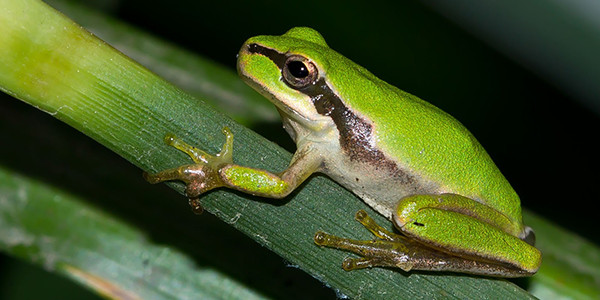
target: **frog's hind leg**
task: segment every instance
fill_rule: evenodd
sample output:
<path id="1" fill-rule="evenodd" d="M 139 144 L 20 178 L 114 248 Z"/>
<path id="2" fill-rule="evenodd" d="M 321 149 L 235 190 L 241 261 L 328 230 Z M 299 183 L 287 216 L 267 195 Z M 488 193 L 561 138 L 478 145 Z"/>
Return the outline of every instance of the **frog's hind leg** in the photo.
<path id="1" fill-rule="evenodd" d="M 456 194 L 426 194 L 408 196 L 399 201 L 394 216 L 394 223 L 408 238 L 433 249 L 437 249 L 450 255 L 467 258 L 471 261 L 478 261 L 478 264 L 466 261 L 456 266 L 456 270 L 460 272 L 509 277 L 530 276 L 536 272 L 541 262 L 541 254 L 539 250 L 519 238 L 525 231 L 521 220 L 512 220 L 506 215 L 490 207 L 472 199 Z"/>
<path id="2" fill-rule="evenodd" d="M 338 237 L 320 231 L 315 234 L 314 241 L 317 245 L 332 248 L 348 251 L 360 255 L 360 258 L 346 258 L 341 266 L 347 271 L 358 269 L 376 267 L 390 267 L 399 268 L 405 271 L 416 270 L 462 272 L 476 274 L 484 274 L 490 276 L 517 277 L 528 275 L 528 273 L 516 272 L 507 265 L 457 256 L 452 254 L 434 249 L 414 239 L 388 231 L 376 223 L 365 211 L 361 210 L 356 215 L 356 219 L 367 229 L 379 239 L 371 240 L 355 240 Z"/>

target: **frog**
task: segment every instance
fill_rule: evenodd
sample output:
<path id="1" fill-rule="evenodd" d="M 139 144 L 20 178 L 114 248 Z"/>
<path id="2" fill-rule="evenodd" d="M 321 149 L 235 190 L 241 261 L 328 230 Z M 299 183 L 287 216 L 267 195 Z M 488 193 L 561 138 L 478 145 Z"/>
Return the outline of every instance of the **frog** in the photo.
<path id="1" fill-rule="evenodd" d="M 227 138 L 220 152 L 212 155 L 171 135 L 166 137 L 167 144 L 188 154 L 195 163 L 144 176 L 151 183 L 178 180 L 186 184 L 185 192 L 193 207 L 201 209 L 198 199 L 206 191 L 223 187 L 258 196 L 277 199 L 285 198 L 315 172 L 324 174 L 355 194 L 369 206 L 394 224 L 398 232 L 387 230 L 377 223 L 363 210 L 358 211 L 354 218 L 376 237 L 370 240 L 353 240 L 318 231 L 313 238 L 318 246 L 348 251 L 360 257 L 347 257 L 341 265 L 346 271 L 375 267 L 398 268 L 404 271 L 431 271 L 454 272 L 497 277 L 521 277 L 535 274 L 541 264 L 541 252 L 534 246 L 535 238 L 534 231 L 523 223 L 520 198 L 479 142 L 459 121 L 435 106 L 380 79 L 364 68 L 330 48 L 320 33 L 308 27 L 294 27 L 282 35 L 263 35 L 250 38 L 242 45 L 237 58 L 237 72 L 246 83 L 273 103 L 279 112 L 284 128 L 294 141 L 297 148 L 287 169 L 278 173 L 233 163 L 233 134 L 227 127 L 222 130 Z"/>

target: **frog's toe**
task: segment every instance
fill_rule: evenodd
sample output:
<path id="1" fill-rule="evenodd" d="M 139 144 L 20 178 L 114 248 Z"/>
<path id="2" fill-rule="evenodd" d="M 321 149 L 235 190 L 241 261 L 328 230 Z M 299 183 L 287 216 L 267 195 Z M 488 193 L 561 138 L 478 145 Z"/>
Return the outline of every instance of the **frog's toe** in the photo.
<path id="1" fill-rule="evenodd" d="M 150 183 L 153 184 L 160 182 L 158 177 L 154 174 L 150 174 L 150 173 L 144 171 L 142 175 L 144 179 L 145 180 Z"/>
<path id="2" fill-rule="evenodd" d="M 350 271 L 358 269 L 370 268 L 376 266 L 380 265 L 379 261 L 375 258 L 363 257 L 359 257 L 361 258 L 346 258 L 342 263 L 342 268 L 346 271 Z"/>
<path id="3" fill-rule="evenodd" d="M 320 231 L 317 231 L 314 236 L 314 243 L 320 246 L 326 246 L 330 243 L 329 240 L 330 235 L 324 232 Z"/>
<path id="4" fill-rule="evenodd" d="M 355 220 L 356 220 L 362 223 L 365 220 L 369 218 L 370 218 L 365 210 L 361 209 L 357 211 L 355 215 Z"/>
<path id="5" fill-rule="evenodd" d="M 198 215 L 202 214 L 204 210 L 203 207 L 200 202 L 197 198 L 190 198 L 189 200 L 189 204 L 194 214 Z"/>
<path id="6" fill-rule="evenodd" d="M 181 167 L 177 168 L 175 168 L 166 170 L 152 174 L 145 172 L 143 172 L 143 178 L 148 182 L 152 184 L 154 184 L 166 181 L 177 180 L 183 180 L 184 177 L 182 173 Z"/>
<path id="7" fill-rule="evenodd" d="M 164 139 L 164 143 L 169 146 L 173 146 L 176 142 L 177 138 L 175 135 L 169 133 L 165 135 Z"/>
<path id="8" fill-rule="evenodd" d="M 360 247 L 363 243 L 363 241 L 357 241 L 349 239 L 343 238 L 337 236 L 331 235 L 321 231 L 315 232 L 314 240 L 315 244 L 325 247 L 346 250 L 355 252 L 360 251 Z"/>

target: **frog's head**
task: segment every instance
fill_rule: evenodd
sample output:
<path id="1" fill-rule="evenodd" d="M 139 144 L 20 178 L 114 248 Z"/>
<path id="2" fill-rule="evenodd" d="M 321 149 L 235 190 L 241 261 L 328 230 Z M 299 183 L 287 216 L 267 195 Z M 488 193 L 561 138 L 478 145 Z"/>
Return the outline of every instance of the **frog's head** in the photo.
<path id="1" fill-rule="evenodd" d="M 244 43 L 238 55 L 238 71 L 241 77 L 252 87 L 275 104 L 285 121 L 291 121 L 294 126 L 300 125 L 311 132 L 316 132 L 327 127 L 331 124 L 332 120 L 315 106 L 315 99 L 323 97 L 322 87 L 326 88 L 325 77 L 331 55 L 339 55 L 329 48 L 321 35 L 315 30 L 304 27 L 293 28 L 281 36 L 259 36 L 251 38 Z"/>

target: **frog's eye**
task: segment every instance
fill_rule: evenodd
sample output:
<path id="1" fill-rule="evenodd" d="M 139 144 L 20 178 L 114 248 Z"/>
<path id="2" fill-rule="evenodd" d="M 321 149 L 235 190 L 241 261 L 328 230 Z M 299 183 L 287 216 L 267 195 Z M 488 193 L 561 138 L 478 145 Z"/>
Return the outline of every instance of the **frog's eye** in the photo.
<path id="1" fill-rule="evenodd" d="M 295 55 L 288 57 L 284 65 L 282 72 L 283 77 L 287 84 L 294 88 L 298 89 L 303 88 L 313 83 L 317 80 L 318 76 L 318 70 L 316 66 L 306 58 L 298 55 Z"/>

